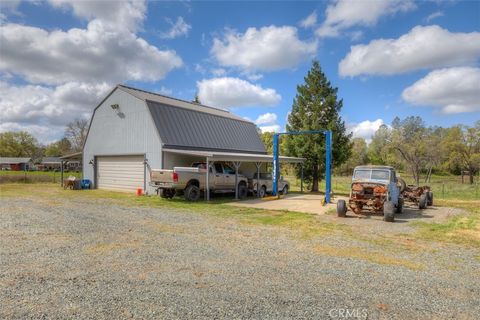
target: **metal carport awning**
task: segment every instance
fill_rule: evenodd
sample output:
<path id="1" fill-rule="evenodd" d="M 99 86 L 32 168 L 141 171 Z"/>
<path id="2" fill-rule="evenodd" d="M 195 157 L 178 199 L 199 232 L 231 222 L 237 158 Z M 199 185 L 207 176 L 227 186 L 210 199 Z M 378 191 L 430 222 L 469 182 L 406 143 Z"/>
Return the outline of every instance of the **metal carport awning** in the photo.
<path id="1" fill-rule="evenodd" d="M 219 161 L 232 162 L 235 168 L 235 198 L 238 199 L 238 188 L 237 184 L 238 178 L 238 172 L 241 162 L 252 162 L 256 164 L 257 170 L 257 180 L 259 177 L 261 163 L 269 163 L 273 162 L 273 155 L 227 152 L 223 152 L 199 150 L 169 149 L 164 147 L 163 152 L 166 152 L 180 154 L 203 157 L 206 157 L 207 168 L 209 168 L 211 162 Z M 278 160 L 282 163 L 302 163 L 307 160 L 303 158 L 280 156 Z M 209 170 L 206 171 L 206 200 L 208 201 L 210 197 L 209 182 Z M 302 167 L 302 190 L 303 188 L 303 165 Z"/>

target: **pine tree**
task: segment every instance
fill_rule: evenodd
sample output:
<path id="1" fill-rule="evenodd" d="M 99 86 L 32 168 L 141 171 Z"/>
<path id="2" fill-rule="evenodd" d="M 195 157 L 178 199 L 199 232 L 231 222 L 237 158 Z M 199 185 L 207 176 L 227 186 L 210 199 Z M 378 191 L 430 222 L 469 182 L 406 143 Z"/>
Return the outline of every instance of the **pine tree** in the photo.
<path id="1" fill-rule="evenodd" d="M 333 134 L 332 141 L 332 151 L 333 165 L 338 166 L 345 162 L 349 157 L 351 153 L 351 135 L 346 132 L 345 124 L 339 114 L 344 102 L 337 99 L 337 88 L 333 88 L 323 72 L 318 61 L 314 60 L 312 66 L 304 80 L 304 84 L 297 86 L 297 94 L 294 100 L 291 113 L 288 115 L 287 131 L 323 130 L 322 129 L 332 130 Z M 324 135 L 318 134 L 312 134 L 308 135 L 286 135 L 286 149 L 289 156 L 303 157 L 307 159 L 304 165 L 304 178 L 307 183 L 311 183 L 311 191 L 318 191 L 318 185 L 320 180 L 324 178 L 325 172 L 325 139 Z M 297 177 L 300 177 L 300 168 L 296 168 Z"/>

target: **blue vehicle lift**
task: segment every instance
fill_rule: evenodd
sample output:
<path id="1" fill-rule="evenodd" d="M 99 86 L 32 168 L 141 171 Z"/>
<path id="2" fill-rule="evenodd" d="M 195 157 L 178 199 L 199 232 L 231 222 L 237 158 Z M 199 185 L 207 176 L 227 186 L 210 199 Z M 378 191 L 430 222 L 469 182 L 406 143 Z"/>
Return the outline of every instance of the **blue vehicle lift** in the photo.
<path id="1" fill-rule="evenodd" d="M 272 175 L 273 177 L 272 196 L 278 195 L 279 164 L 279 135 L 293 135 L 316 134 L 324 134 L 326 142 L 326 159 L 325 178 L 326 186 L 325 199 L 325 203 L 330 203 L 331 199 L 331 153 L 332 135 L 332 131 L 328 130 L 313 130 L 309 131 L 299 131 L 291 132 L 275 133 L 273 136 L 273 171 Z"/>

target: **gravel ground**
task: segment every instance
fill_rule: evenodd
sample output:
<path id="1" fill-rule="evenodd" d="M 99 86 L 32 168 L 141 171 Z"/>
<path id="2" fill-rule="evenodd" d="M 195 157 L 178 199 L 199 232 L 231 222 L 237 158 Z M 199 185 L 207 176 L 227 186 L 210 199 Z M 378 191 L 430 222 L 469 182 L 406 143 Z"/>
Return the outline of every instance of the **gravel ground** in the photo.
<path id="1" fill-rule="evenodd" d="M 480 314 L 480 263 L 478 250 L 443 245 L 423 250 L 382 250 L 378 245 L 337 233 L 311 239 L 303 239 L 295 236 L 293 231 L 283 228 L 241 224 L 238 220 L 174 210 L 126 207 L 89 200 L 47 200 L 0 198 L 0 319 L 63 319 L 67 318 L 96 319 L 128 318 L 143 319 L 205 319 L 216 318 L 239 319 L 327 319 L 331 318 L 386 319 L 477 319 Z M 385 256 L 391 259 L 383 263 Z M 365 256 L 361 252 L 372 252 Z"/>

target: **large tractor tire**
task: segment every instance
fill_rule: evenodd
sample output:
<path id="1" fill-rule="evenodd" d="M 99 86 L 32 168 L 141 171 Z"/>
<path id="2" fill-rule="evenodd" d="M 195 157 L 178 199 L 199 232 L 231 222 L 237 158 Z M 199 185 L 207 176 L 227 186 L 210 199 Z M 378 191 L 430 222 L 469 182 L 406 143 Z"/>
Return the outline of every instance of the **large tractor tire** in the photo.
<path id="1" fill-rule="evenodd" d="M 394 222 L 394 215 L 395 207 L 392 201 L 387 201 L 385 203 L 384 201 L 383 210 L 384 216 L 383 220 L 387 222 Z"/>
<path id="2" fill-rule="evenodd" d="M 345 200 L 340 199 L 340 200 L 337 201 L 337 207 L 336 209 L 338 218 L 339 217 L 346 217 L 347 208 Z"/>
<path id="3" fill-rule="evenodd" d="M 185 189 L 185 191 L 184 195 L 186 200 L 189 201 L 195 202 L 199 200 L 201 195 L 200 188 L 195 185 L 191 184 Z"/>
<path id="4" fill-rule="evenodd" d="M 419 205 L 419 209 L 426 209 L 427 207 L 428 200 L 428 196 L 427 193 L 422 193 L 424 194 L 421 194 L 418 205 Z"/>

